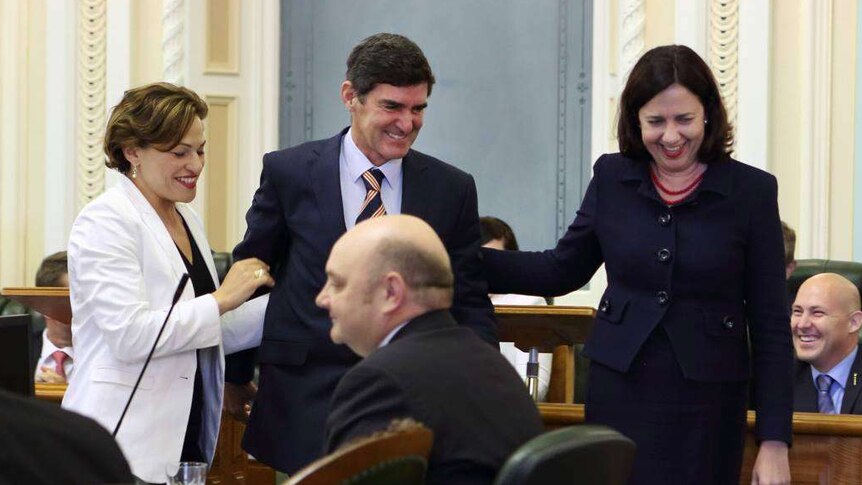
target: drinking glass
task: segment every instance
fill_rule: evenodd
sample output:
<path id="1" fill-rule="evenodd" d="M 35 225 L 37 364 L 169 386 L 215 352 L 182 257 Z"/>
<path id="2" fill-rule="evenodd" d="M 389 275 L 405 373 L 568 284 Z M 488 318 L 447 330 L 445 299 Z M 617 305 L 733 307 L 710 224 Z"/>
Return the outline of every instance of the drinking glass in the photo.
<path id="1" fill-rule="evenodd" d="M 208 464 L 203 462 L 180 462 L 178 463 L 170 464 L 166 467 L 167 485 L 205 485 L 206 481 Z"/>

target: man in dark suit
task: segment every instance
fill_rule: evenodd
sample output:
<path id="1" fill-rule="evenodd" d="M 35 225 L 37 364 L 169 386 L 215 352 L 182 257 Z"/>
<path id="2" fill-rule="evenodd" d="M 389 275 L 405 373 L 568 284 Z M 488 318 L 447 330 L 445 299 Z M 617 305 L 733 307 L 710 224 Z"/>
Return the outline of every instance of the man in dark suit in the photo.
<path id="1" fill-rule="evenodd" d="M 859 398 L 862 387 L 862 354 L 859 350 L 859 332 L 862 325 L 862 312 L 860 308 L 860 295 L 855 285 L 844 277 L 833 273 L 821 273 L 806 280 L 800 287 L 792 307 L 791 325 L 795 350 L 798 360 L 795 378 L 794 399 L 794 410 L 832 414 L 862 414 L 862 403 Z"/>
<path id="2" fill-rule="evenodd" d="M 58 405 L 22 397 L 0 390 L 0 474 L 0 483 L 31 484 L 75 484 L 132 483 L 134 479 L 125 458 L 110 434 L 94 421 L 79 415 L 61 409 Z"/>
<path id="3" fill-rule="evenodd" d="M 234 249 L 234 258 L 257 257 L 272 266 L 276 282 L 266 314 L 263 338 L 259 351 L 260 385 L 242 446 L 257 458 L 279 470 L 291 473 L 318 457 L 323 445 L 323 428 L 329 401 L 339 379 L 359 359 L 348 348 L 332 344 L 328 337 L 331 321 L 313 302 L 325 282 L 324 265 L 333 243 L 359 220 L 384 214 L 413 214 L 427 221 L 442 238 L 453 264 L 456 284 L 452 316 L 487 342 L 497 344 L 496 327 L 478 256 L 480 239 L 475 182 L 471 176 L 439 160 L 410 149 L 423 124 L 423 114 L 435 80 L 427 60 L 417 45 L 401 35 L 377 34 L 359 43 L 348 57 L 346 78 L 341 87 L 341 99 L 351 115 L 351 126 L 330 139 L 314 141 L 264 156 L 261 182 L 247 216 L 248 229 L 242 242 Z M 230 361 L 226 375 L 229 383 L 250 383 L 254 368 L 247 360 L 241 367 Z M 229 411 L 239 412 L 238 402 L 250 397 L 253 388 L 246 386 L 227 386 L 226 401 Z M 241 400 L 236 399 L 239 390 L 247 391 Z"/>
<path id="4" fill-rule="evenodd" d="M 447 309 L 451 306 L 453 278 L 445 248 L 430 226 L 418 218 L 401 215 L 365 221 L 346 233 L 335 245 L 326 266 L 327 282 L 317 298 L 317 304 L 328 311 L 333 323 L 330 334 L 333 342 L 345 344 L 363 358 L 337 385 L 326 426 L 326 448 L 329 453 L 348 441 L 385 429 L 393 419 L 408 417 L 426 424 L 434 433 L 434 445 L 430 455 L 427 482 L 431 484 L 490 484 L 507 457 L 522 444 L 543 431 L 539 415 L 521 379 L 500 353 L 466 329 L 458 326 Z"/>

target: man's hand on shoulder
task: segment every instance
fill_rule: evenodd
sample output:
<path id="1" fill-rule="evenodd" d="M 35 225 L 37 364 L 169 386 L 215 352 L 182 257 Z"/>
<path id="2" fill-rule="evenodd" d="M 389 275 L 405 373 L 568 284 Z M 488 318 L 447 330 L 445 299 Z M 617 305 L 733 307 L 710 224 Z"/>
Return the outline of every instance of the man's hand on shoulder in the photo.
<path id="1" fill-rule="evenodd" d="M 224 410 L 228 412 L 233 418 L 243 423 L 247 423 L 251 409 L 251 403 L 255 398 L 257 391 L 257 387 L 252 381 L 245 384 L 234 384 L 226 382 L 224 386 Z"/>

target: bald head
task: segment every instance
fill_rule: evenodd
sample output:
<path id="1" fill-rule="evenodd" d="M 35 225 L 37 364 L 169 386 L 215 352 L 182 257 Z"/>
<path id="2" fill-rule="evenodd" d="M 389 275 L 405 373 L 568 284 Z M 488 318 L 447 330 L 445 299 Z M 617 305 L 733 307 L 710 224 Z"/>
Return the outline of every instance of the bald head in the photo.
<path id="1" fill-rule="evenodd" d="M 360 355 L 368 355 L 391 329 L 412 318 L 432 310 L 449 308 L 452 301 L 454 279 L 448 254 L 441 240 L 429 225 L 417 217 L 402 215 L 389 215 L 364 221 L 343 235 L 334 245 L 326 266 L 327 282 L 317 299 L 318 306 L 327 309 L 333 321 L 332 338 L 336 343 L 345 343 Z"/>
<path id="2" fill-rule="evenodd" d="M 820 295 L 820 297 L 831 301 L 848 313 L 860 310 L 860 295 L 857 287 L 848 279 L 838 274 L 832 273 L 820 273 L 809 278 L 801 285 L 797 297 L 799 293 L 814 293 Z"/>
<path id="3" fill-rule="evenodd" d="M 858 290 L 854 284 L 842 276 L 834 273 L 822 273 L 809 278 L 800 287 L 792 308 L 791 326 L 795 350 L 799 359 L 809 363 L 821 372 L 827 372 L 852 352 L 858 343 L 858 335 L 862 322 L 862 312 L 860 312 L 860 296 Z"/>

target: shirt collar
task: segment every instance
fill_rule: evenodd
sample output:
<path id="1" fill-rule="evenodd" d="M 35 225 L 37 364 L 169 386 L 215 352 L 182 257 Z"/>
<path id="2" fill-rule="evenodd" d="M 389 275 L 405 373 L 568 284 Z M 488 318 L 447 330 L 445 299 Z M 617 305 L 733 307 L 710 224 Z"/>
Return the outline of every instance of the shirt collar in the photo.
<path id="1" fill-rule="evenodd" d="M 403 323 L 392 329 L 380 343 L 377 348 L 381 348 L 389 344 L 395 336 L 409 321 L 409 320 Z"/>
<path id="2" fill-rule="evenodd" d="M 841 361 L 831 369 L 826 372 L 821 372 L 811 366 L 812 377 L 815 381 L 818 376 L 822 374 L 828 374 L 841 388 L 845 388 L 846 386 L 852 365 L 856 357 L 858 350 L 858 346 L 854 346 L 853 350 Z"/>
<path id="3" fill-rule="evenodd" d="M 343 137 L 342 148 L 343 155 L 347 165 L 347 169 L 351 182 L 357 182 L 363 173 L 375 166 L 356 145 L 352 137 L 352 126 Z M 402 163 L 402 159 L 391 159 L 378 168 L 384 173 L 385 177 L 384 183 L 388 183 L 391 188 L 401 181 Z"/>

